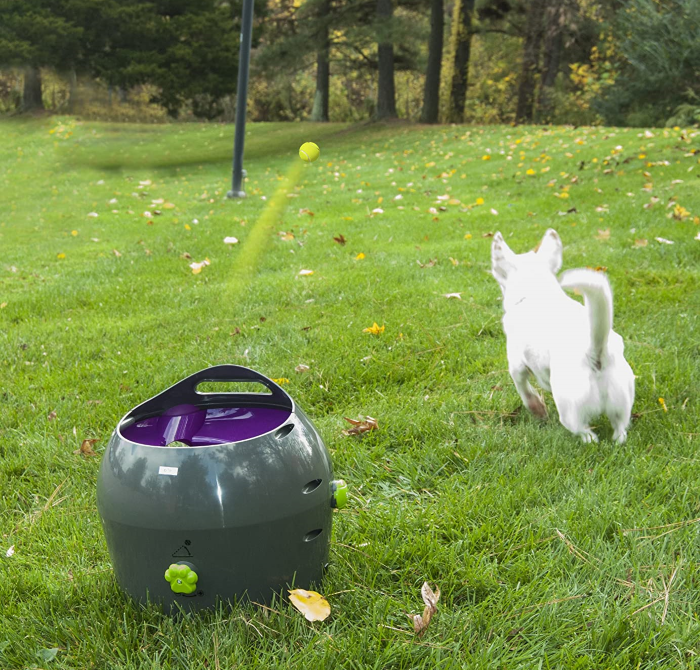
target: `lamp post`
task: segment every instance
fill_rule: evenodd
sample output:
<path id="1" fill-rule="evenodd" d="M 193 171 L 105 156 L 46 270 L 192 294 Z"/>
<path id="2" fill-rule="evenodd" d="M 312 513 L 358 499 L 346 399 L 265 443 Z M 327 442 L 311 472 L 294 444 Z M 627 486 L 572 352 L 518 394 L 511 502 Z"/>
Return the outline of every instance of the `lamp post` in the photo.
<path id="1" fill-rule="evenodd" d="M 234 142 L 232 188 L 227 194 L 227 198 L 244 198 L 246 194 L 242 187 L 242 182 L 247 173 L 243 168 L 243 155 L 245 135 L 245 126 L 247 102 L 247 95 L 253 18 L 254 0 L 243 0 L 242 23 L 240 37 L 240 49 Z"/>

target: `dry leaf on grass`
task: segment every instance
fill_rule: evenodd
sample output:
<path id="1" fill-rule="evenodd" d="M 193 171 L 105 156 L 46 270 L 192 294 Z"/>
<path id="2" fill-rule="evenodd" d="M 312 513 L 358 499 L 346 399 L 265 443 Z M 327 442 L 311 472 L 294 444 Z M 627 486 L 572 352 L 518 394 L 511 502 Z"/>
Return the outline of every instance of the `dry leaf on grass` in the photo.
<path id="1" fill-rule="evenodd" d="M 47 419 L 49 421 L 51 421 L 57 418 L 57 413 L 54 411 L 52 411 L 48 414 Z"/>
<path id="2" fill-rule="evenodd" d="M 314 591 L 309 591 L 302 589 L 289 590 L 289 600 L 296 609 L 301 612 L 308 621 L 324 621 L 330 614 L 331 610 L 330 605 L 323 595 Z"/>
<path id="3" fill-rule="evenodd" d="M 422 615 L 408 615 L 413 622 L 415 632 L 420 636 L 424 634 L 428 627 L 432 617 L 437 612 L 437 605 L 440 595 L 440 589 L 436 587 L 435 593 L 426 581 L 421 588 L 421 593 L 425 606 L 424 610 Z"/>
<path id="4" fill-rule="evenodd" d="M 347 240 L 346 239 L 341 233 L 338 237 L 334 236 L 333 239 L 334 241 L 342 246 L 344 246 L 345 245 Z"/>
<path id="5" fill-rule="evenodd" d="M 461 293 L 459 292 L 454 292 L 456 293 L 451 293 L 443 294 L 443 297 L 448 298 L 454 298 L 462 300 L 461 299 Z"/>
<path id="6" fill-rule="evenodd" d="M 611 234 L 610 228 L 608 228 L 604 230 L 598 229 L 598 235 L 595 235 L 594 238 L 600 241 L 605 241 L 609 239 Z"/>
<path id="7" fill-rule="evenodd" d="M 380 326 L 374 321 L 373 325 L 367 328 L 363 329 L 363 332 L 371 334 L 376 335 L 383 333 L 385 329 L 384 325 Z"/>
<path id="8" fill-rule="evenodd" d="M 310 370 L 309 366 L 304 364 L 300 364 L 295 367 L 295 371 L 298 373 L 302 373 L 306 372 Z"/>
<path id="9" fill-rule="evenodd" d="M 347 417 L 343 418 L 354 426 L 352 428 L 342 431 L 345 436 L 362 434 L 374 430 L 378 430 L 378 424 L 377 420 L 367 415 L 364 420 L 354 420 Z"/>
<path id="10" fill-rule="evenodd" d="M 99 441 L 98 439 L 86 439 L 82 441 L 80 448 L 72 452 L 75 454 L 81 454 L 85 457 L 96 456 L 97 454 L 93 449 L 93 445 Z"/>
<path id="11" fill-rule="evenodd" d="M 633 248 L 642 248 L 647 246 L 649 242 L 645 239 L 635 239 L 635 241 L 633 245 Z"/>

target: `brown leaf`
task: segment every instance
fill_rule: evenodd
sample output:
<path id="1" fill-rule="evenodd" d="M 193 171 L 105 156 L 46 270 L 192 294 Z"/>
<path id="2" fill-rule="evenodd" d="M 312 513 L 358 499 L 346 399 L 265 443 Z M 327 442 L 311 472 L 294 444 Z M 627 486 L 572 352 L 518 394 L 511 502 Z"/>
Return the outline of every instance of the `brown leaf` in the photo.
<path id="1" fill-rule="evenodd" d="M 341 234 L 337 236 L 332 237 L 334 241 L 342 246 L 346 245 L 346 238 Z"/>
<path id="2" fill-rule="evenodd" d="M 54 411 L 52 411 L 48 414 L 47 419 L 49 421 L 51 421 L 57 418 L 57 413 Z"/>
<path id="3" fill-rule="evenodd" d="M 85 457 L 96 456 L 97 454 L 92 448 L 95 443 L 99 441 L 98 439 L 84 439 L 79 449 L 72 452 L 75 454 L 81 454 Z"/>
<path id="4" fill-rule="evenodd" d="M 649 244 L 648 243 L 647 239 L 635 239 L 635 241 L 633 245 L 634 248 L 640 248 L 645 247 Z"/>
<path id="5" fill-rule="evenodd" d="M 300 364 L 295 367 L 295 371 L 298 373 L 302 373 L 307 372 L 311 369 L 310 368 L 309 366 L 304 364 Z"/>
<path id="6" fill-rule="evenodd" d="M 598 235 L 595 235 L 594 238 L 600 241 L 606 241 L 610 238 L 610 234 L 611 234 L 610 228 L 608 228 L 604 230 L 598 229 Z"/>
<path id="7" fill-rule="evenodd" d="M 494 236 L 494 232 L 487 232 L 483 234 L 482 233 L 482 238 L 490 238 Z"/>
<path id="8" fill-rule="evenodd" d="M 344 435 L 348 436 L 353 435 L 363 434 L 363 433 L 378 429 L 378 424 L 377 420 L 367 415 L 364 420 L 355 420 L 345 417 L 343 418 L 354 426 L 352 428 L 342 431 Z"/>
<path id="9" fill-rule="evenodd" d="M 422 615 L 408 615 L 413 622 L 415 632 L 420 636 L 424 634 L 428 627 L 433 616 L 437 610 L 437 605 L 440 595 L 440 589 L 437 587 L 435 593 L 425 581 L 421 589 L 421 595 L 425 604 L 425 607 Z"/>

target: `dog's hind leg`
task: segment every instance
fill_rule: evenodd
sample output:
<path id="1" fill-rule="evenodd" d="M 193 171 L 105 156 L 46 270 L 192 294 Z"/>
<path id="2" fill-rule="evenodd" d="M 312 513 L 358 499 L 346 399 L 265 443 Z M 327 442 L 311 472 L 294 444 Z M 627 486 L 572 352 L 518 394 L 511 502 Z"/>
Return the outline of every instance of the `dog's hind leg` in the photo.
<path id="1" fill-rule="evenodd" d="M 547 418 L 547 413 L 546 407 L 543 401 L 531 385 L 529 380 L 531 372 L 526 366 L 520 366 L 518 367 L 511 367 L 509 371 L 518 392 L 525 405 L 531 413 L 540 418 Z"/>
<path id="2" fill-rule="evenodd" d="M 557 403 L 557 407 L 561 424 L 572 433 L 580 437 L 584 443 L 598 442 L 598 437 L 586 423 L 573 406 L 562 403 Z"/>

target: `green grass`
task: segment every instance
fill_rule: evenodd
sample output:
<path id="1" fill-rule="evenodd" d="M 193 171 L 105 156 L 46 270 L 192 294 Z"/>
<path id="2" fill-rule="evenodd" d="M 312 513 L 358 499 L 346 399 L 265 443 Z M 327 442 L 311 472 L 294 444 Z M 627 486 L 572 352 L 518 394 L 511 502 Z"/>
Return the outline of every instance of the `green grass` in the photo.
<path id="1" fill-rule="evenodd" d="M 249 125 L 246 143 L 247 200 L 227 201 L 233 128 L 213 125 L 125 126 L 84 123 L 65 118 L 0 124 L 0 668 L 398 668 L 691 668 L 700 663 L 700 544 L 699 410 L 700 205 L 700 135 L 692 131 L 589 128 Z M 99 455 L 122 414 L 201 367 L 227 362 L 248 365 L 273 378 L 289 378 L 288 391 L 316 424 L 350 490 L 350 505 L 335 516 L 330 569 L 321 587 L 334 609 L 326 622 L 309 624 L 285 602 L 175 619 L 129 603 L 117 589 L 96 511 L 95 486 L 99 460 L 73 454 L 85 438 L 96 438 Z M 516 252 L 534 247 L 548 226 L 556 228 L 564 240 L 564 267 L 606 266 L 615 294 L 615 324 L 637 377 L 636 417 L 625 446 L 611 444 L 608 423 L 597 426 L 602 443 L 584 446 L 559 425 L 549 397 L 550 420 L 542 424 L 525 413 L 507 374 L 499 288 L 489 273 L 490 233 L 500 229 Z M 322 159 L 304 168 L 284 207 L 260 218 L 307 139 L 319 142 Z M 424 637 L 415 637 L 406 614 L 422 612 L 420 588 L 425 580 L 442 590 L 438 611 Z M 343 417 L 376 416 L 380 429 L 360 439 L 342 436 Z M 176 206 L 149 218 L 156 197 Z M 690 214 L 669 219 L 671 197 Z M 207 258 L 212 262 L 195 276 L 188 264 Z M 375 322 L 386 327 L 379 336 L 362 332 Z M 222 243 L 231 234 L 241 241 L 232 248 Z"/>

